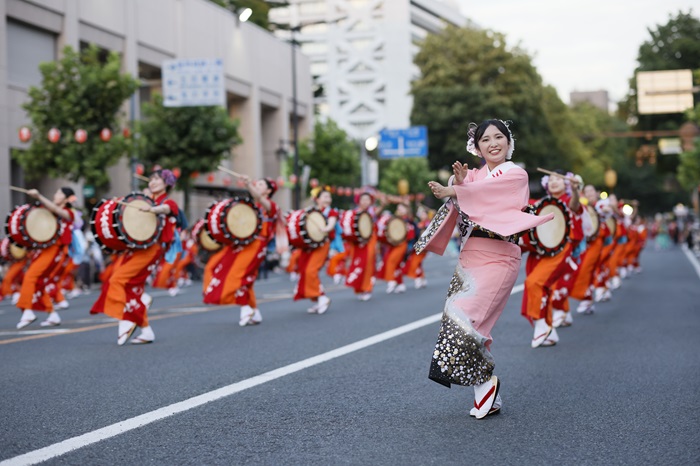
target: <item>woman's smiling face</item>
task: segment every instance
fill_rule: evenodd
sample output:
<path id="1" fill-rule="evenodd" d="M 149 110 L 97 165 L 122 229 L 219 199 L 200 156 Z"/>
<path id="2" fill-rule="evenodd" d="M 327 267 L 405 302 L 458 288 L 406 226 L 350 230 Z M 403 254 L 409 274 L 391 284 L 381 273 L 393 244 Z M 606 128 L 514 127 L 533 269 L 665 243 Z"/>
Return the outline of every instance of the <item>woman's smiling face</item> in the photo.
<path id="1" fill-rule="evenodd" d="M 494 125 L 490 125 L 485 131 L 477 143 L 478 150 L 491 169 L 499 165 L 505 161 L 507 155 L 509 142 L 506 136 Z"/>

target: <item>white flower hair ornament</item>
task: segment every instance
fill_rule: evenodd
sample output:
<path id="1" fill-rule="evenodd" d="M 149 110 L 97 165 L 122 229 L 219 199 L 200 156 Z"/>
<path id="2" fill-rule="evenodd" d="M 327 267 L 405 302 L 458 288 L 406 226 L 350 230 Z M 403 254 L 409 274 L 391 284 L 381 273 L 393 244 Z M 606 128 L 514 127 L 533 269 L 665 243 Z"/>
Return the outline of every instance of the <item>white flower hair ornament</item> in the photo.
<path id="1" fill-rule="evenodd" d="M 482 156 L 479 152 L 476 146 L 474 138 L 475 133 L 478 125 L 474 123 L 470 123 L 468 133 L 468 141 L 466 147 L 467 152 L 475 156 L 482 158 Z M 514 152 L 515 146 L 515 138 L 513 137 L 507 122 L 500 120 L 498 120 L 502 122 L 508 131 L 508 135 L 510 140 L 506 157 L 507 161 L 511 159 Z"/>

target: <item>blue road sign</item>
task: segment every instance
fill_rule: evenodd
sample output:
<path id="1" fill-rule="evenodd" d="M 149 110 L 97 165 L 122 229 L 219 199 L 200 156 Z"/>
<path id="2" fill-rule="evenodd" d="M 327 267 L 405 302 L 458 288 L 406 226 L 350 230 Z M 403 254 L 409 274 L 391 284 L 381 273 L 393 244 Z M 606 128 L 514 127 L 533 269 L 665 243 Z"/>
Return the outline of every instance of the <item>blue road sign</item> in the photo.
<path id="1" fill-rule="evenodd" d="M 426 126 L 417 126 L 404 129 L 389 130 L 387 129 L 380 131 L 379 156 L 382 159 L 389 159 L 409 157 L 426 157 L 428 154 L 428 138 Z"/>

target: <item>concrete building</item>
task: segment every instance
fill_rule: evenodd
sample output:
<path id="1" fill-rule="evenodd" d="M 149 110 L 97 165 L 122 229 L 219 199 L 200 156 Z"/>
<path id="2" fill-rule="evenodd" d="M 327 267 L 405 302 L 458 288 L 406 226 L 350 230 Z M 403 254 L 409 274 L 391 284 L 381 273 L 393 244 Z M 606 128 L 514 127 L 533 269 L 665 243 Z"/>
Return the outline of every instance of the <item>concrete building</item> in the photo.
<path id="1" fill-rule="evenodd" d="M 317 91 L 314 102 L 320 115 L 332 118 L 354 139 L 361 140 L 376 135 L 382 128 L 404 128 L 409 126 L 412 103 L 410 84 L 419 72 L 412 60 L 418 49 L 417 43 L 428 34 L 440 31 L 448 24 L 464 26 L 470 23 L 460 14 L 456 2 L 433 0 L 288 0 L 289 7 L 271 9 L 270 16 L 271 21 L 299 29 L 294 34 L 304 54 L 309 57 Z M 279 30 L 279 36 L 289 37 L 289 31 Z"/>
<path id="2" fill-rule="evenodd" d="M 574 91 L 570 93 L 570 105 L 574 105 L 581 102 L 586 102 L 607 112 L 609 112 L 610 101 L 608 93 L 606 90 L 599 90 L 595 91 Z"/>
<path id="3" fill-rule="evenodd" d="M 24 173 L 10 158 L 11 148 L 24 148 L 18 137 L 18 129 L 29 122 L 21 105 L 26 100 L 29 86 L 40 84 L 39 63 L 57 59 L 65 45 L 71 45 L 75 50 L 91 42 L 104 49 L 117 51 L 123 56 L 123 70 L 143 79 L 146 84 L 136 97 L 148 98 L 159 86 L 161 64 L 164 60 L 179 58 L 223 58 L 227 108 L 232 118 L 240 119 L 239 131 L 244 143 L 236 147 L 228 165 L 234 170 L 255 177 L 279 175 L 281 161 L 277 154 L 281 144 L 289 144 L 292 132 L 292 111 L 291 46 L 268 32 L 252 24 L 242 23 L 230 12 L 206 0 L 1 0 L 0 5 L 0 140 L 0 217 L 4 219 L 11 207 L 24 201 L 24 195 L 9 191 L 9 185 L 24 185 Z M 312 89 L 309 60 L 297 51 L 297 113 L 300 119 L 300 137 L 308 136 L 313 126 Z M 110 195 L 124 195 L 130 191 L 131 174 L 126 156 L 118 165 L 109 169 L 112 185 Z M 201 194 L 192 197 L 191 217 L 201 216 L 212 198 Z M 37 187 L 49 196 L 64 181 L 43 179 Z M 216 173 L 212 183 L 207 175 L 200 176 L 197 184 L 219 186 L 223 183 L 222 173 Z M 283 208 L 289 208 L 291 196 L 287 189 L 276 195 Z M 140 119 L 139 105 L 135 105 L 134 118 Z M 62 132 L 70 135 L 76 128 L 65 128 Z M 75 184 L 76 193 L 82 193 L 81 186 Z M 123 106 L 128 116 L 130 105 Z"/>

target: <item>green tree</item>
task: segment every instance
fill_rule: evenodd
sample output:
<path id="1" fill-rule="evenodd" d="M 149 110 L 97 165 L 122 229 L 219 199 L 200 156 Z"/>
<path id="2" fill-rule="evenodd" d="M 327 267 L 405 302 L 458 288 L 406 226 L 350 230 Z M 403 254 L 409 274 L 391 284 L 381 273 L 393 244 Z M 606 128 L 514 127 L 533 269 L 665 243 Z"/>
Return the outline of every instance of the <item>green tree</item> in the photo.
<path id="1" fill-rule="evenodd" d="M 687 190 L 696 190 L 700 184 L 700 145 L 696 142 L 693 150 L 683 152 L 680 156 L 680 162 L 678 168 L 678 179 L 682 187 Z M 700 125 L 700 104 L 687 113 L 687 119 L 697 125 Z"/>
<path id="2" fill-rule="evenodd" d="M 670 14 L 667 23 L 648 29 L 649 38 L 640 45 L 637 59 L 638 63 L 635 73 L 641 71 L 658 71 L 680 69 L 690 69 L 694 71 L 694 79 L 697 84 L 697 70 L 700 63 L 700 20 L 693 16 L 692 9 L 686 13 L 680 11 L 674 16 Z M 649 176 L 643 176 L 645 183 L 636 183 L 639 190 L 651 186 L 658 190 L 658 195 L 648 197 L 649 203 L 648 208 L 661 211 L 669 210 L 678 202 L 687 202 L 686 195 L 681 189 L 680 176 L 681 170 L 685 170 L 689 167 L 681 169 L 682 157 L 675 155 L 659 155 L 655 166 L 638 169 Z M 636 78 L 630 79 L 630 90 L 626 99 L 619 103 L 618 116 L 634 123 L 634 129 L 646 131 L 661 130 L 678 130 L 685 119 L 683 113 L 669 114 L 639 115 L 637 111 L 637 95 Z M 654 141 L 637 140 L 630 149 L 634 152 L 643 144 L 649 144 Z M 694 103 L 698 104 L 697 96 Z"/>
<path id="3" fill-rule="evenodd" d="M 477 158 L 466 154 L 468 123 L 493 118 L 513 121 L 512 130 L 517 140 L 514 161 L 522 162 L 532 174 L 537 166 L 570 169 L 576 159 L 582 158 L 580 145 L 575 142 L 577 135 L 571 132 L 569 123 L 559 123 L 566 120 L 567 110 L 552 88 L 546 88 L 529 55 L 519 48 L 507 48 L 505 35 L 493 31 L 450 27 L 438 34 L 428 35 L 414 61 L 421 71 L 421 76 L 411 84 L 414 101 L 411 117 L 412 124 L 428 126 L 429 132 L 429 164 L 433 170 L 448 167 L 456 160 L 466 160 L 472 165 L 481 164 Z"/>
<path id="4" fill-rule="evenodd" d="M 313 137 L 299 143 L 299 163 L 310 167 L 310 178 L 317 178 L 322 185 L 339 186 L 359 186 L 359 180 L 361 172 L 360 161 L 360 148 L 358 143 L 349 139 L 348 135 L 331 119 L 324 122 L 320 121 L 315 122 Z M 293 160 L 289 158 L 288 173 L 293 172 L 292 167 Z"/>
<path id="5" fill-rule="evenodd" d="M 433 198 L 430 190 L 427 186 L 428 181 L 439 179 L 435 172 L 430 170 L 427 158 L 401 158 L 387 161 L 380 161 L 380 170 L 379 189 L 383 192 L 390 194 L 398 194 L 398 185 L 400 180 L 406 180 L 409 185 L 409 192 L 415 194 L 422 193 L 429 197 Z"/>
<path id="6" fill-rule="evenodd" d="M 128 150 L 129 144 L 120 131 L 119 110 L 123 103 L 137 89 L 137 81 L 129 75 L 121 73 L 121 59 L 117 52 L 108 53 L 105 61 L 101 61 L 101 51 L 94 45 L 79 53 L 70 47 L 64 47 L 61 60 L 40 64 L 42 79 L 40 87 L 30 87 L 27 101 L 23 106 L 31 121 L 32 140 L 28 150 L 14 150 L 12 155 L 31 180 L 42 176 L 65 177 L 73 181 L 80 181 L 100 187 L 107 187 L 109 180 L 105 169 L 116 163 Z M 46 135 L 52 127 L 61 130 L 61 139 L 56 143 L 51 143 Z M 74 132 L 83 128 L 88 134 L 87 140 L 81 144 L 74 139 Z M 98 135 L 106 127 L 114 133 L 108 142 L 103 142 Z"/>
<path id="7" fill-rule="evenodd" d="M 176 186 L 185 193 L 185 212 L 189 212 L 189 198 L 193 173 L 211 171 L 229 154 L 234 146 L 242 142 L 238 133 L 239 121 L 230 119 L 225 109 L 217 106 L 171 107 L 164 107 L 162 95 L 156 94 L 152 102 L 144 105 L 144 119 L 141 129 L 144 141 L 140 156 L 143 161 L 152 164 L 158 164 L 165 167 L 179 167 L 181 172 Z"/>

